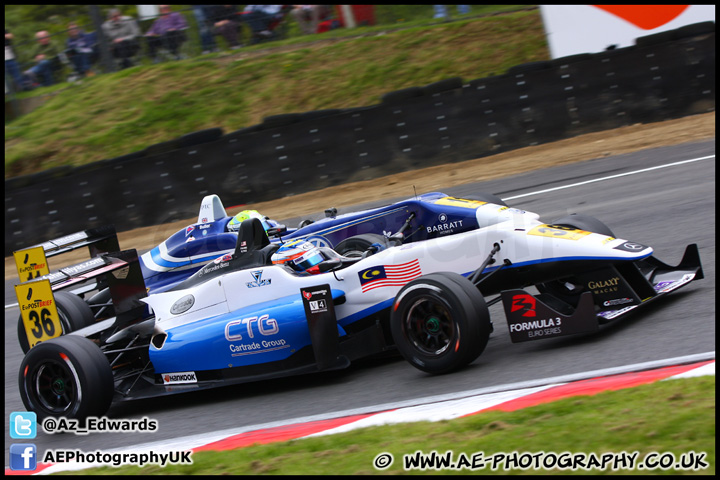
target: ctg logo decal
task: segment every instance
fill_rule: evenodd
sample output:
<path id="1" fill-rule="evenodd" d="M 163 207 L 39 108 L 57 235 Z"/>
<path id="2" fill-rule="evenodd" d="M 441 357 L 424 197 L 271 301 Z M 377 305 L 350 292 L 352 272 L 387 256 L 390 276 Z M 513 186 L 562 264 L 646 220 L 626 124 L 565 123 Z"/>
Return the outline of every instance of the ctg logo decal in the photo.
<path id="1" fill-rule="evenodd" d="M 518 311 L 522 311 L 521 316 L 526 317 L 536 317 L 536 299 L 532 295 L 526 294 L 520 294 L 512 297 L 511 313 Z"/>

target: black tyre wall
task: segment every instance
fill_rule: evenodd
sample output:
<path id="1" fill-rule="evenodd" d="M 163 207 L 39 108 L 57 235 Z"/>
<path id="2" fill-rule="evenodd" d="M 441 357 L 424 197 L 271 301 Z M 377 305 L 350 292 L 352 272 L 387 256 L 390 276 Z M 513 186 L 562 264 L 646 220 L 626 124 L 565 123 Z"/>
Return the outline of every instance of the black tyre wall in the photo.
<path id="1" fill-rule="evenodd" d="M 440 272 L 427 275 L 414 280 L 403 287 L 396 297 L 391 316 L 391 328 L 393 340 L 402 356 L 412 365 L 422 371 L 433 374 L 442 374 L 452 372 L 469 364 L 479 356 L 487 345 L 491 329 L 488 309 L 480 292 L 465 278 L 458 274 L 447 272 Z M 451 317 L 452 328 L 443 328 L 444 332 L 449 333 L 447 343 L 433 352 L 435 345 L 423 344 L 422 328 L 411 314 L 419 303 L 429 302 L 442 307 Z"/>
<path id="2" fill-rule="evenodd" d="M 85 337 L 73 335 L 66 335 L 42 343 L 33 348 L 23 359 L 19 373 L 18 381 L 21 399 L 28 411 L 34 411 L 40 420 L 49 416 L 63 416 L 69 418 L 83 419 L 89 416 L 103 416 L 111 405 L 114 392 L 114 384 L 112 371 L 106 357 L 94 343 Z M 37 386 L 43 383 L 36 380 L 40 372 L 48 370 L 49 365 L 62 370 L 71 381 L 66 382 L 67 390 L 74 392 L 68 396 L 67 408 L 50 409 L 41 401 Z"/>

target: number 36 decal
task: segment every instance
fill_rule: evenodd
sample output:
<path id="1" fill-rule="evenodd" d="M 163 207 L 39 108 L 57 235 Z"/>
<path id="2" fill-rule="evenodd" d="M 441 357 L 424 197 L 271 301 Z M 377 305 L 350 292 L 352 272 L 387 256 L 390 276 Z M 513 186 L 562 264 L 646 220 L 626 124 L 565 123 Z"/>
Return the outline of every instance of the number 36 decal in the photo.
<path id="1" fill-rule="evenodd" d="M 15 286 L 16 294 L 30 348 L 38 343 L 62 335 L 62 329 L 56 305 L 49 280 L 45 279 L 40 281 L 26 283 Z"/>

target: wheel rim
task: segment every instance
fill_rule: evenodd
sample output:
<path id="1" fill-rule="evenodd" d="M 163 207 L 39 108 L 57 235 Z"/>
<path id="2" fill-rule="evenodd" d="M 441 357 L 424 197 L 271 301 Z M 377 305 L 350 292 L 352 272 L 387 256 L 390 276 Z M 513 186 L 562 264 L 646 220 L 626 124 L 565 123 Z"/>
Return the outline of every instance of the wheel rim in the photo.
<path id="1" fill-rule="evenodd" d="M 434 356 L 443 354 L 450 346 L 454 338 L 455 329 L 453 320 L 448 308 L 444 303 L 433 297 L 424 297 L 415 301 L 409 308 L 405 317 L 404 327 L 406 335 L 415 348 L 424 354 Z"/>
<path id="2" fill-rule="evenodd" d="M 76 380 L 73 374 L 66 366 L 56 361 L 48 361 L 41 365 L 37 370 L 34 376 L 34 393 L 38 401 L 44 409 L 55 414 L 60 413 L 67 412 L 77 400 L 79 393 Z"/>

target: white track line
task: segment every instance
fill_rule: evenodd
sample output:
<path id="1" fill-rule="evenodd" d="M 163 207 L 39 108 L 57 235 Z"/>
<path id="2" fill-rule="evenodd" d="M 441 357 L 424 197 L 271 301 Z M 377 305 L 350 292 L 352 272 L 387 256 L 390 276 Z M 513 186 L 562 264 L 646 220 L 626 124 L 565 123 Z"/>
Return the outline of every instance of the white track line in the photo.
<path id="1" fill-rule="evenodd" d="M 675 162 L 669 164 L 661 165 L 614 175 L 562 186 L 552 188 L 504 198 L 501 200 L 506 201 L 560 190 L 589 184 L 617 178 L 656 170 L 690 163 L 715 158 L 715 154 L 703 157 Z"/>

